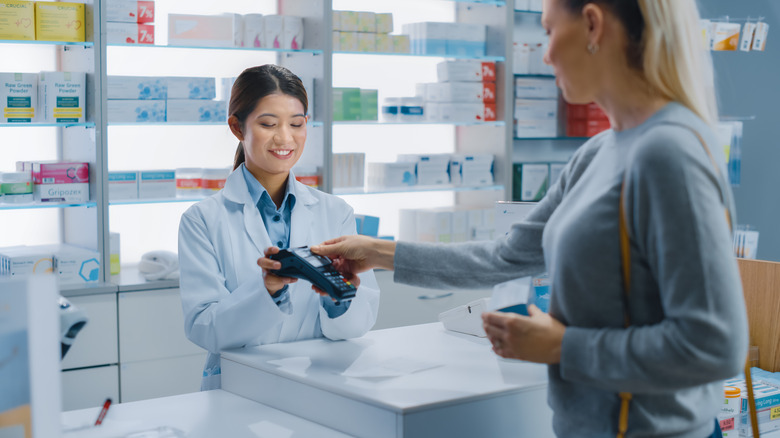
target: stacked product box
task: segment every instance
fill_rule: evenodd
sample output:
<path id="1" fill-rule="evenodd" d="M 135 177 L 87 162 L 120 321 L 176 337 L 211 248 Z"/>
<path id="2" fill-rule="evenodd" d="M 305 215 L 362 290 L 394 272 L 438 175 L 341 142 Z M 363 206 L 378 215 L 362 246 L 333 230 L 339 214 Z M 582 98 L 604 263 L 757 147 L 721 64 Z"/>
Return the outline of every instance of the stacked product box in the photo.
<path id="1" fill-rule="evenodd" d="M 494 182 L 493 168 L 494 156 L 490 154 L 451 154 L 448 168 L 451 182 L 453 185 L 464 185 L 473 186 L 488 185 Z"/>
<path id="2" fill-rule="evenodd" d="M 556 182 L 566 164 L 557 163 L 514 163 L 513 168 L 513 181 L 512 200 L 516 202 L 536 202 L 541 200 L 546 194 L 550 186 Z"/>
<path id="3" fill-rule="evenodd" d="M 109 190 L 109 201 L 130 200 L 138 198 L 138 171 L 110 171 L 108 176 Z"/>
<path id="4" fill-rule="evenodd" d="M 41 274 L 53 274 L 57 276 L 60 285 L 95 283 L 99 281 L 100 275 L 100 257 L 97 251 L 67 244 L 60 244 L 56 245 L 23 246 L 4 248 L 0 249 L 0 276 L 22 277 Z"/>
<path id="5" fill-rule="evenodd" d="M 514 129 L 516 138 L 543 138 L 556 137 L 558 133 L 558 90 L 554 79 L 516 77 L 515 84 Z"/>
<path id="6" fill-rule="evenodd" d="M 378 237 L 379 226 L 379 222 L 380 218 L 378 217 L 361 214 L 355 214 L 356 224 L 356 230 L 357 234 L 364 235 L 372 237 Z"/>
<path id="7" fill-rule="evenodd" d="M 45 203 L 83 203 L 89 201 L 89 164 L 85 162 L 65 162 L 44 161 L 40 162 L 23 162 L 17 163 L 17 171 L 31 171 L 33 182 L 34 198 L 36 202 Z"/>
<path id="8" fill-rule="evenodd" d="M 551 65 L 547 65 L 544 61 L 544 57 L 548 49 L 548 42 L 526 41 L 515 41 L 513 44 L 513 73 L 520 75 L 554 75 L 554 70 Z"/>
<path id="9" fill-rule="evenodd" d="M 176 46 L 207 47 L 243 47 L 270 48 L 292 50 L 299 50 L 304 48 L 304 31 L 303 18 L 294 16 L 251 14 L 243 15 L 228 13 L 230 14 L 212 15 L 168 14 L 168 44 Z"/>
<path id="10" fill-rule="evenodd" d="M 0 105 L 3 109 L 3 116 L 0 123 L 31 123 L 35 121 L 38 111 L 38 75 L 33 73 L 0 73 Z"/>
<path id="11" fill-rule="evenodd" d="M 749 437 L 753 436 L 750 420 L 747 388 L 744 375 L 724 381 L 724 402 L 719 413 L 718 418 L 724 437 L 730 437 L 734 436 Z M 760 435 L 763 435 L 780 429 L 780 375 L 752 367 L 751 372 Z"/>
<path id="12" fill-rule="evenodd" d="M 435 55 L 480 56 L 486 56 L 486 25 L 467 23 L 422 22 L 403 25 L 403 33 L 410 35 L 412 53 L 424 55 Z"/>
<path id="13" fill-rule="evenodd" d="M 86 102 L 85 96 L 86 80 L 86 73 L 80 72 L 41 72 L 38 76 L 38 98 L 39 120 L 48 123 L 81 123 L 85 122 Z"/>
<path id="14" fill-rule="evenodd" d="M 579 105 L 567 104 L 567 123 L 566 130 L 567 136 L 574 137 L 591 137 L 610 128 L 610 122 L 603 110 L 595 103 L 583 105 Z"/>
<path id="15" fill-rule="evenodd" d="M 493 238 L 495 226 L 494 221 L 495 216 L 493 207 L 486 208 L 453 207 L 443 207 L 439 208 L 417 209 L 403 209 L 399 211 L 399 240 L 422 242 L 460 242 L 478 240 L 489 240 Z"/>
<path id="16" fill-rule="evenodd" d="M 343 189 L 347 188 L 356 189 L 361 189 L 364 187 L 365 169 L 365 153 L 338 153 L 333 155 L 333 187 Z"/>
<path id="17" fill-rule="evenodd" d="M 223 122 L 227 120 L 226 111 L 226 102 L 213 100 L 216 96 L 216 79 L 206 77 L 149 77 L 127 76 L 108 76 L 108 121 L 114 123 L 151 122 L 192 123 L 197 122 Z"/>
<path id="18" fill-rule="evenodd" d="M 368 187 L 380 189 L 385 188 L 412 186 L 416 184 L 415 171 L 414 163 L 408 162 L 391 162 L 389 163 L 367 163 L 366 168 L 367 177 L 366 182 Z"/>
<path id="19" fill-rule="evenodd" d="M 333 121 L 374 121 L 378 120 L 378 91 L 358 88 L 333 88 Z"/>
<path id="20" fill-rule="evenodd" d="M 470 122 L 481 122 L 496 121 L 496 104 L 495 63 L 472 60 L 459 60 L 455 61 L 445 61 L 437 65 L 437 73 L 439 82 L 417 85 L 417 95 L 425 101 L 426 118 L 431 121 L 455 123 Z"/>
<path id="21" fill-rule="evenodd" d="M 108 44 L 155 44 L 155 1 L 121 0 L 107 0 L 106 5 L 106 35 Z"/>
<path id="22" fill-rule="evenodd" d="M 448 170 L 451 159 L 451 154 L 403 154 L 398 156 L 398 161 L 415 163 L 415 174 L 417 185 L 441 185 L 450 183 L 450 178 Z"/>
<path id="23" fill-rule="evenodd" d="M 143 170 L 138 172 L 138 199 L 168 199 L 176 197 L 175 169 L 160 169 L 158 170 Z"/>
<path id="24" fill-rule="evenodd" d="M 333 11 L 333 50 L 345 52 L 410 53 L 410 40 L 408 35 L 389 35 L 393 30 L 393 16 L 389 13 L 379 13 L 360 11 Z"/>

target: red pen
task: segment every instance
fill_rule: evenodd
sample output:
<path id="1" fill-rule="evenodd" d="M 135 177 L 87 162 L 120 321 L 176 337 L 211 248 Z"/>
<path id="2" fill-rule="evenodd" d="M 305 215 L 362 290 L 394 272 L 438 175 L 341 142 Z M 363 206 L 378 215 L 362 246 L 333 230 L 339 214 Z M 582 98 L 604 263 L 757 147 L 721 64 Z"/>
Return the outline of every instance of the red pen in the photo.
<path id="1" fill-rule="evenodd" d="M 103 421 L 112 402 L 111 398 L 107 398 L 95 423 L 95 426 L 101 425 L 102 421 Z"/>

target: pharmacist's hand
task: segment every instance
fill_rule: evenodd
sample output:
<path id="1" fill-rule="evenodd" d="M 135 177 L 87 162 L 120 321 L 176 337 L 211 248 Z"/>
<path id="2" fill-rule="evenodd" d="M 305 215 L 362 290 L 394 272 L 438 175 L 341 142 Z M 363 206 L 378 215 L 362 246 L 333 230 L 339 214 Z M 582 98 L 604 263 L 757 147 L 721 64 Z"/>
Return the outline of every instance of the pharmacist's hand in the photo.
<path id="1" fill-rule="evenodd" d="M 269 270 L 281 268 L 281 263 L 272 259 L 268 258 L 271 255 L 279 252 L 279 247 L 271 246 L 264 251 L 265 257 L 259 258 L 256 263 L 262 268 L 264 283 L 267 290 L 271 296 L 280 290 L 285 286 L 292 283 L 297 282 L 298 278 L 282 277 L 272 274 Z"/>
<path id="2" fill-rule="evenodd" d="M 501 357 L 525 360 L 538 363 L 555 364 L 560 362 L 562 342 L 566 327 L 557 320 L 534 305 L 528 305 L 529 316 L 524 316 L 512 313 L 496 312 L 487 312 L 482 314 L 484 329 L 493 346 L 493 351 Z"/>
<path id="3" fill-rule="evenodd" d="M 357 288 L 359 287 L 360 283 L 360 278 L 355 274 L 346 273 L 342 273 L 346 280 L 348 281 Z M 312 285 L 312 289 L 321 296 L 326 297 L 330 296 L 325 292 L 316 286 Z M 331 298 L 335 303 L 336 299 Z"/>
<path id="4" fill-rule="evenodd" d="M 334 267 L 346 276 L 364 272 L 374 268 L 383 268 L 393 270 L 393 257 L 395 249 L 395 242 L 382 240 L 358 235 L 351 235 L 332 239 L 311 247 L 313 253 L 329 257 L 333 262 Z"/>

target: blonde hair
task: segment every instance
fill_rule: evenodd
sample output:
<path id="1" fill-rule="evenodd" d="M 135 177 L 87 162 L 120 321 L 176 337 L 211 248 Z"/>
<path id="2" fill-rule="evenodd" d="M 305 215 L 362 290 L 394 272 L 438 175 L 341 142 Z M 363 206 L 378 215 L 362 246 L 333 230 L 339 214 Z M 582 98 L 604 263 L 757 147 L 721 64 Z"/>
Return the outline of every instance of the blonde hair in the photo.
<path id="1" fill-rule="evenodd" d="M 646 79 L 653 88 L 666 98 L 680 103 L 687 107 L 711 126 L 718 122 L 717 103 L 715 93 L 714 76 L 711 56 L 700 32 L 700 17 L 695 0 L 637 0 L 645 22 L 643 40 L 643 71 Z"/>

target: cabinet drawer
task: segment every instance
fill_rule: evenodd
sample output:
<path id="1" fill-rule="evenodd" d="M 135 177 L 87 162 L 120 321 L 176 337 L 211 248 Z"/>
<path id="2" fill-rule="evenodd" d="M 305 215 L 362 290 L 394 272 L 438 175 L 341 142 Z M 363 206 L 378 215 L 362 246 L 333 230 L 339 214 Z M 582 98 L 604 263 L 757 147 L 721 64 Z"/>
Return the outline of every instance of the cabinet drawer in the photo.
<path id="1" fill-rule="evenodd" d="M 102 406 L 106 398 L 111 398 L 113 402 L 119 402 L 119 388 L 118 365 L 66 371 L 61 372 L 63 404 L 63 411 L 81 409 Z"/>
<path id="2" fill-rule="evenodd" d="M 116 293 L 109 294 L 71 297 L 69 301 L 78 308 L 86 312 L 89 321 L 78 334 L 61 364 L 61 369 L 68 369 L 110 364 L 116 364 L 118 360 L 117 335 L 117 310 Z"/>
<path id="3" fill-rule="evenodd" d="M 179 289 L 163 289 L 159 290 L 128 292 L 119 293 L 119 336 L 121 360 L 123 363 L 185 356 L 204 352 L 204 350 L 189 341 L 184 334 L 184 326 Z"/>
<path id="4" fill-rule="evenodd" d="M 206 353 L 188 356 L 127 363 L 121 363 L 121 377 L 122 403 L 200 391 L 203 367 L 206 357 Z"/>

